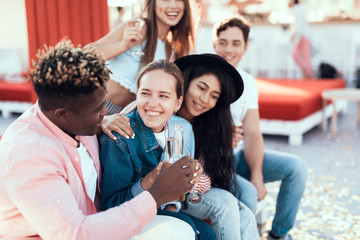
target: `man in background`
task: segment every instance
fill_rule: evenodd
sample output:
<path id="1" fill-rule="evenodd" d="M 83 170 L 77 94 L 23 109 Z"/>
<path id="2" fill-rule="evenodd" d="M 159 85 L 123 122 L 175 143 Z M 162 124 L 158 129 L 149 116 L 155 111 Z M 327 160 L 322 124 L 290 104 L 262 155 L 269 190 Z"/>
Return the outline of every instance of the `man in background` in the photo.
<path id="1" fill-rule="evenodd" d="M 232 114 L 235 116 L 240 109 L 240 104 L 245 101 L 247 109 L 242 122 L 242 127 L 235 127 L 233 142 L 234 149 L 240 141 L 243 140 L 243 148 L 236 153 L 235 158 L 235 171 L 239 174 L 236 178 L 242 192 L 233 192 L 237 197 L 255 213 L 257 201 L 263 200 L 267 194 L 267 191 L 264 183 L 281 180 L 281 184 L 277 199 L 277 204 L 275 216 L 272 223 L 272 228 L 268 235 L 268 239 L 293 239 L 288 233 L 294 225 L 296 216 L 303 193 L 305 188 L 307 175 L 307 167 L 305 162 L 297 156 L 281 152 L 264 150 L 264 143 L 259 124 L 258 95 L 254 77 L 244 71 L 238 65 L 248 48 L 248 38 L 250 30 L 249 24 L 241 17 L 233 17 L 235 18 L 226 19 L 215 25 L 213 31 L 213 44 L 215 52 L 220 56 L 224 58 L 238 70 L 244 82 L 244 93 L 238 100 L 231 105 Z"/>

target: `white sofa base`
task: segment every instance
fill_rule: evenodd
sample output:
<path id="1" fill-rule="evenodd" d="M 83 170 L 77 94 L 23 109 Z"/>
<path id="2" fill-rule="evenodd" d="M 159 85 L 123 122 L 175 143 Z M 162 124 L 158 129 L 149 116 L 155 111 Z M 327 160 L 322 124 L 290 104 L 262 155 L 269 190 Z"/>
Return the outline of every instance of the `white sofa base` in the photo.
<path id="1" fill-rule="evenodd" d="M 274 135 L 283 135 L 289 137 L 289 144 L 292 145 L 297 146 L 302 144 L 303 134 L 305 133 L 314 127 L 322 123 L 323 115 L 325 113 L 326 119 L 332 116 L 333 110 L 332 105 L 328 105 L 325 109 L 325 111 L 320 110 L 300 120 L 294 121 L 277 120 L 261 119 L 260 122 L 260 129 L 263 134 Z M 347 101 L 343 100 L 336 101 L 336 108 L 337 112 L 346 112 L 347 108 Z"/>
<path id="2" fill-rule="evenodd" d="M 0 101 L 0 111 L 2 112 L 2 116 L 3 118 L 7 118 L 11 117 L 11 114 L 14 113 L 22 113 L 24 112 L 33 105 L 31 102 L 27 102 L 9 101 Z"/>

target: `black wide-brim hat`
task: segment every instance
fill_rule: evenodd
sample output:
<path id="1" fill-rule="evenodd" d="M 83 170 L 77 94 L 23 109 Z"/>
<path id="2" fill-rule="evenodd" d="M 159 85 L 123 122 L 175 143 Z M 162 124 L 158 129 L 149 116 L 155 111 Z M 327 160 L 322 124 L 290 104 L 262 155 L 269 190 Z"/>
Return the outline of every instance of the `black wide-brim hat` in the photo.
<path id="1" fill-rule="evenodd" d="M 179 67 L 179 69 L 183 72 L 187 67 L 207 66 L 212 68 L 216 68 L 224 70 L 229 76 L 231 78 L 227 80 L 229 80 L 233 86 L 235 90 L 235 99 L 230 100 L 232 102 L 236 101 L 242 94 L 244 90 L 244 86 L 242 78 L 237 70 L 223 58 L 217 55 L 213 54 L 205 53 L 207 54 L 194 54 L 185 56 L 178 59 L 173 62 Z"/>

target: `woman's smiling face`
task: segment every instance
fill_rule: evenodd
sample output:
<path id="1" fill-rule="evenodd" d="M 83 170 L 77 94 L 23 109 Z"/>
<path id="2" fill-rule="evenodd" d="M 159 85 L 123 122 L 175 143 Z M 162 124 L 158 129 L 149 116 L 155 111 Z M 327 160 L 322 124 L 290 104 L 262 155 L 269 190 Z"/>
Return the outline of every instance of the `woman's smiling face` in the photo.
<path id="1" fill-rule="evenodd" d="M 200 115 L 212 109 L 216 104 L 220 96 L 221 92 L 221 87 L 220 83 L 218 79 L 215 75 L 211 74 L 206 74 L 202 76 L 194 79 L 189 83 L 188 91 L 185 94 L 184 106 L 187 113 L 186 115 L 192 118 Z M 192 120 L 187 118 L 188 121 Z"/>
<path id="2" fill-rule="evenodd" d="M 157 23 L 167 27 L 176 26 L 180 21 L 184 15 L 185 9 L 185 5 L 184 0 L 156 0 L 155 5 L 155 9 L 156 13 Z"/>
<path id="3" fill-rule="evenodd" d="M 179 110 L 182 102 L 182 97 L 178 98 L 176 91 L 176 81 L 175 77 L 159 69 L 158 69 L 147 72 L 141 78 L 136 100 L 137 102 L 137 107 L 139 114 L 143 121 L 146 126 L 150 128 L 157 133 L 162 131 L 165 123 L 168 121 L 175 111 Z"/>

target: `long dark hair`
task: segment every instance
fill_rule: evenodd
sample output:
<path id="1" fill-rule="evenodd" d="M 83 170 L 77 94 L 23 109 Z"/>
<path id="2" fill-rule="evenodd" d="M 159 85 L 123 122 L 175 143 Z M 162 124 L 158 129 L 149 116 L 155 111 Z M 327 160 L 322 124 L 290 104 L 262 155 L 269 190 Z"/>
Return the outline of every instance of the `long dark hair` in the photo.
<path id="1" fill-rule="evenodd" d="M 197 12 L 195 3 L 193 3 L 193 0 L 183 0 L 185 7 L 183 16 L 177 25 L 170 28 L 168 35 L 166 37 L 166 41 L 165 45 L 166 49 L 166 58 L 169 59 L 172 51 L 172 47 L 174 47 L 175 55 L 175 59 L 186 55 L 190 53 L 190 50 L 194 48 L 195 44 L 195 23 L 197 20 L 195 17 Z M 156 49 L 158 33 L 156 22 L 155 0 L 146 0 L 146 15 L 145 19 L 146 25 L 146 43 L 144 49 L 145 54 L 141 58 L 141 65 L 144 66 L 149 63 L 153 61 Z"/>
<path id="2" fill-rule="evenodd" d="M 214 108 L 196 117 L 192 121 L 195 138 L 195 156 L 198 160 L 200 156 L 203 158 L 203 165 L 204 171 L 208 174 L 212 181 L 212 186 L 224 189 L 229 191 L 232 184 L 235 183 L 234 178 L 235 174 L 234 169 L 234 158 L 232 146 L 232 128 L 233 124 L 230 109 L 231 100 L 235 94 L 235 91 L 232 85 L 225 79 L 230 77 L 227 73 L 220 69 L 216 68 L 211 68 L 204 66 L 198 66 L 193 68 L 191 67 L 186 68 L 183 72 L 185 81 L 185 99 L 190 82 L 194 79 L 204 75 L 211 74 L 217 77 L 221 85 L 221 94 Z"/>

